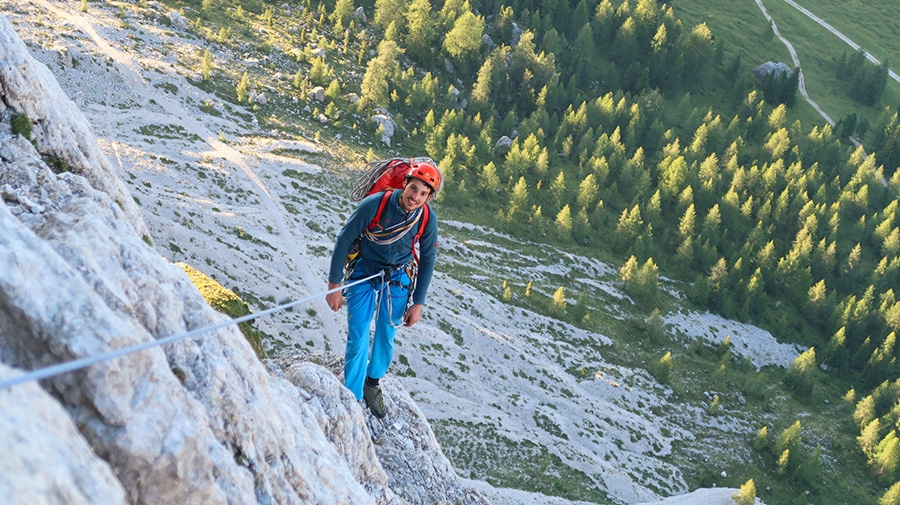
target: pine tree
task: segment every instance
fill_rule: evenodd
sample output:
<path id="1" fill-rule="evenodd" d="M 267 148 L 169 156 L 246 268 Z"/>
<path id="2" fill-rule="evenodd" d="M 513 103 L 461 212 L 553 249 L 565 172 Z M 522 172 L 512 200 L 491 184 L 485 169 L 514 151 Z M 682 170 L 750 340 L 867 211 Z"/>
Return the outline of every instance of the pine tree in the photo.
<path id="1" fill-rule="evenodd" d="M 438 35 L 436 28 L 437 23 L 429 0 L 412 0 L 406 15 L 406 21 L 408 28 L 406 35 L 406 46 L 408 55 L 423 63 L 430 63 L 434 54 L 434 45 Z"/>
<path id="2" fill-rule="evenodd" d="M 756 496 L 756 487 L 753 479 L 751 478 L 740 487 L 739 491 L 733 493 L 732 497 L 737 505 L 754 505 Z"/>
<path id="3" fill-rule="evenodd" d="M 242 103 L 246 101 L 247 97 L 247 93 L 249 89 L 250 83 L 249 77 L 247 72 L 245 71 L 236 87 L 236 91 L 237 99 L 238 103 Z"/>
<path id="4" fill-rule="evenodd" d="M 570 239 L 572 231 L 572 218 L 569 205 L 565 205 L 556 216 L 555 224 L 561 237 Z"/>
<path id="5" fill-rule="evenodd" d="M 552 298 L 551 306 L 551 310 L 557 317 L 561 317 L 565 312 L 567 305 L 564 288 L 561 285 L 555 292 Z"/>
<path id="6" fill-rule="evenodd" d="M 211 54 L 209 49 L 206 49 L 204 52 L 201 64 L 201 73 L 204 80 L 208 80 L 214 67 L 213 67 Z"/>
<path id="7" fill-rule="evenodd" d="M 879 500 L 878 505 L 900 505 L 900 482 L 896 482 L 889 488 Z"/>

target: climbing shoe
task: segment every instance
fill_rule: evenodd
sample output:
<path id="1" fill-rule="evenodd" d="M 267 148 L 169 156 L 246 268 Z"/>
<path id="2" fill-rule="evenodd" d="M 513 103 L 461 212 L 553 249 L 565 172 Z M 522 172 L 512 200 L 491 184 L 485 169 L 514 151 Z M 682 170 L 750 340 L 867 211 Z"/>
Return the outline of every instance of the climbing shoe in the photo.
<path id="1" fill-rule="evenodd" d="M 380 387 L 374 387 L 364 384 L 364 399 L 368 407 L 374 416 L 379 419 L 383 419 L 386 415 L 387 411 L 384 401 L 381 389 Z"/>

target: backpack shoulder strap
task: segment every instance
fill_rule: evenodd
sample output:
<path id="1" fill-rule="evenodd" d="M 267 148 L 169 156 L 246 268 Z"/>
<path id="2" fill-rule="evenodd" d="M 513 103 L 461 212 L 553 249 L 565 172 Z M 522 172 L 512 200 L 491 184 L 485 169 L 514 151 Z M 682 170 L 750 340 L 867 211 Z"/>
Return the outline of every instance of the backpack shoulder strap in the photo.
<path id="1" fill-rule="evenodd" d="M 374 217 L 368 226 L 367 230 L 372 230 L 379 226 L 380 226 L 380 220 L 383 210 L 391 196 L 393 192 L 392 189 L 384 192 L 382 197 L 377 211 Z"/>
<path id="2" fill-rule="evenodd" d="M 419 244 L 421 236 L 424 232 L 429 218 L 430 212 L 430 207 L 426 203 L 423 207 L 423 214 L 421 219 L 419 228 L 416 234 L 412 243 L 412 249 L 413 259 L 416 264 L 418 264 L 419 257 L 418 259 L 417 245 Z"/>
<path id="3" fill-rule="evenodd" d="M 422 235 L 423 234 L 429 218 L 430 210 L 429 206 L 426 203 L 423 207 L 423 214 L 421 220 L 419 229 L 415 237 L 415 242 L 419 242 L 419 240 Z"/>

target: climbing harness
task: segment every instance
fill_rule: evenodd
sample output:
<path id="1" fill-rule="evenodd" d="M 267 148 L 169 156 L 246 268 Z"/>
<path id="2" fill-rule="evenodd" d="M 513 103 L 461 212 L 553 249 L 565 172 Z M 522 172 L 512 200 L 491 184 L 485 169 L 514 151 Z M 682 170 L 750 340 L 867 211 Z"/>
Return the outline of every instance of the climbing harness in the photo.
<path id="1" fill-rule="evenodd" d="M 389 245 L 401 239 L 419 222 L 419 226 L 411 244 L 412 259 L 409 265 L 403 265 L 408 267 L 407 272 L 411 280 L 412 287 L 409 292 L 414 291 L 415 281 L 418 271 L 419 253 L 418 248 L 420 239 L 426 227 L 430 214 L 430 209 L 427 204 L 418 209 L 413 215 L 401 222 L 386 228 L 381 225 L 380 220 L 385 206 L 392 195 L 394 190 L 384 191 L 378 210 L 366 229 L 351 245 L 343 267 L 344 282 L 347 282 L 354 271 L 360 258 L 360 246 L 363 238 L 369 240 L 378 245 Z"/>

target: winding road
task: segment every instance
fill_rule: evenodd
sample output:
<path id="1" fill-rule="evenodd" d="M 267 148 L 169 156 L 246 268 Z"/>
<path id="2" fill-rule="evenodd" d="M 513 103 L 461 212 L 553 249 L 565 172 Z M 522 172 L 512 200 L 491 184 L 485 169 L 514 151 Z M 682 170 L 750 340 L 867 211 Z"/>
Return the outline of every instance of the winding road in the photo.
<path id="1" fill-rule="evenodd" d="M 796 9 L 820 25 L 827 30 L 835 35 L 850 46 L 857 51 L 862 50 L 861 46 L 857 44 L 837 30 L 829 24 L 792 0 L 783 0 L 788 4 Z M 880 61 L 870 54 L 864 51 L 865 57 L 874 64 L 880 64 Z M 899 83 L 900 81 L 900 75 L 889 69 L 889 76 Z"/>
<path id="2" fill-rule="evenodd" d="M 805 8 L 801 6 L 792 0 L 785 0 L 783 1 L 814 21 L 846 43 L 855 50 L 858 51 L 863 48 L 854 42 L 848 37 L 820 18 Z M 786 47 L 790 54 L 794 68 L 801 68 L 799 58 L 792 44 L 781 35 L 777 26 L 774 20 L 769 14 L 763 4 L 762 0 L 755 0 L 764 17 L 770 22 L 774 33 L 782 42 Z M 831 126 L 835 126 L 835 121 L 813 100 L 808 95 L 805 84 L 805 77 L 801 69 L 798 84 L 798 90 L 803 97 Z M 865 57 L 870 61 L 876 64 L 880 64 L 879 60 L 869 53 L 864 51 Z M 889 76 L 900 83 L 900 75 L 889 69 Z M 851 138 L 855 145 L 859 145 L 857 141 Z"/>

